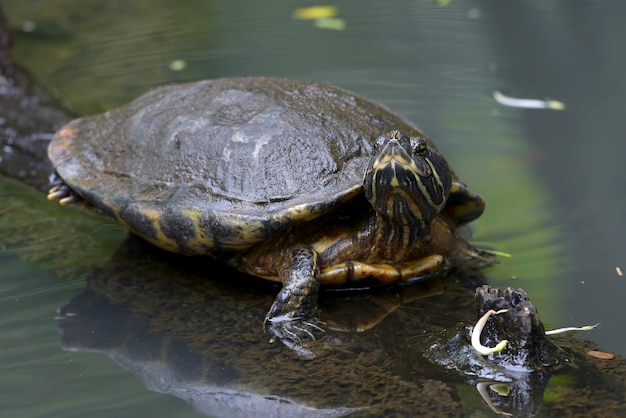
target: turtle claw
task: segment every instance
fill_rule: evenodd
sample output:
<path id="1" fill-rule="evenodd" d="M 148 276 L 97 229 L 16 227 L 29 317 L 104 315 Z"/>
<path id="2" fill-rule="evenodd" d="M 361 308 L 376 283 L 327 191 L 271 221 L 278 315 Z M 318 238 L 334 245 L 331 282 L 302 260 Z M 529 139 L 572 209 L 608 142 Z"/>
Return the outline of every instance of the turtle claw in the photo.
<path id="1" fill-rule="evenodd" d="M 283 317 L 285 318 L 266 318 L 264 325 L 265 332 L 272 336 L 272 342 L 278 339 L 282 340 L 287 339 L 292 340 L 302 346 L 302 339 L 304 338 L 314 341 L 317 340 L 316 334 L 322 334 L 326 332 L 319 324 L 324 325 L 324 323 L 316 319 L 310 320 L 295 318 Z"/>
<path id="2" fill-rule="evenodd" d="M 48 192 L 47 196 L 48 200 L 59 200 L 59 201 L 70 198 L 71 196 L 75 195 L 67 185 L 63 184 L 61 185 L 56 185 L 51 188 Z"/>
<path id="3" fill-rule="evenodd" d="M 67 196 L 67 191 L 63 190 L 59 187 L 58 186 L 54 186 L 48 191 L 48 195 L 47 196 L 48 200 L 55 200 L 63 198 Z"/>
<path id="4" fill-rule="evenodd" d="M 62 205 L 68 205 L 76 203 L 81 201 L 82 199 L 75 194 L 76 193 L 71 192 L 68 196 L 63 198 L 58 201 Z"/>
<path id="5" fill-rule="evenodd" d="M 319 325 L 324 323 L 316 319 L 311 320 L 307 320 L 300 318 L 293 318 L 285 315 L 280 317 L 266 318 L 264 325 L 265 332 L 271 336 L 270 343 L 279 340 L 289 348 L 296 352 L 299 356 L 310 359 L 315 357 L 312 351 L 306 347 L 305 340 L 316 341 L 317 339 L 316 334 L 324 333 L 326 331 Z"/>
<path id="6" fill-rule="evenodd" d="M 47 196 L 48 200 L 59 200 L 60 205 L 67 205 L 81 201 L 80 197 L 61 179 L 59 175 L 55 171 L 50 177 L 50 182 L 52 186 L 49 190 Z"/>

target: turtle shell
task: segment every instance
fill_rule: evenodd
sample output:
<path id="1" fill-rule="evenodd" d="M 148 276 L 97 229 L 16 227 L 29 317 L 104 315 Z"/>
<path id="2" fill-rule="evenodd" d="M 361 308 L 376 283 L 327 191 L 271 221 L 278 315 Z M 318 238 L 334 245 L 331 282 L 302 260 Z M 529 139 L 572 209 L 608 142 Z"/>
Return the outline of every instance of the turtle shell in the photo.
<path id="1" fill-rule="evenodd" d="M 364 168 L 373 151 L 375 138 L 392 129 L 398 129 L 408 136 L 425 136 L 415 127 L 383 106 L 333 86 L 296 80 L 265 78 L 226 78 L 157 88 L 123 107 L 98 115 L 74 120 L 60 130 L 49 145 L 49 156 L 59 176 L 79 195 L 149 241 L 168 250 L 189 254 L 217 254 L 244 250 L 286 226 L 313 219 L 360 193 Z M 455 175 L 449 214 L 454 221 L 466 222 L 476 217 L 475 196 L 459 187 Z"/>

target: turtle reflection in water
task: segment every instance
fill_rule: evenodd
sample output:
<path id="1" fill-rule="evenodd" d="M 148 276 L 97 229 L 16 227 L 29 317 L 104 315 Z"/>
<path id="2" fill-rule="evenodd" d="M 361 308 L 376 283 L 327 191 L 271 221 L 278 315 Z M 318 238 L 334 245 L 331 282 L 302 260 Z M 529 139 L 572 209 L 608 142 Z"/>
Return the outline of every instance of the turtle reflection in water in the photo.
<path id="1" fill-rule="evenodd" d="M 302 337 L 312 337 L 320 329 L 317 311 L 318 285 L 361 287 L 393 283 L 440 274 L 452 268 L 479 269 L 490 265 L 494 258 L 470 246 L 456 229 L 480 216 L 485 207 L 481 197 L 468 191 L 430 140 L 418 130 L 382 106 L 332 86 L 310 82 L 265 78 L 230 78 L 164 87 L 150 92 L 126 106 L 100 115 L 74 120 L 59 131 L 49 146 L 49 155 L 59 179 L 49 196 L 69 203 L 77 195 L 118 220 L 136 234 L 164 249 L 189 255 L 210 255 L 224 260 L 241 271 L 284 284 L 265 318 L 265 330 L 292 347 L 300 346 Z"/>

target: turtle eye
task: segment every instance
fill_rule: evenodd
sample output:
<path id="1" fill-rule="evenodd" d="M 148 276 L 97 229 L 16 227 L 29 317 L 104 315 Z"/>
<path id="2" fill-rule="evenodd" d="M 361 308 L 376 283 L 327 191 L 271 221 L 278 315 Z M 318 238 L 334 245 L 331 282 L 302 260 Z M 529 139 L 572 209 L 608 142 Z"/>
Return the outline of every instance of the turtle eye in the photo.
<path id="1" fill-rule="evenodd" d="M 413 150 L 414 154 L 418 155 L 419 156 L 424 157 L 428 156 L 429 152 L 426 142 L 423 138 L 411 138 L 410 140 L 411 142 L 411 146 Z"/>

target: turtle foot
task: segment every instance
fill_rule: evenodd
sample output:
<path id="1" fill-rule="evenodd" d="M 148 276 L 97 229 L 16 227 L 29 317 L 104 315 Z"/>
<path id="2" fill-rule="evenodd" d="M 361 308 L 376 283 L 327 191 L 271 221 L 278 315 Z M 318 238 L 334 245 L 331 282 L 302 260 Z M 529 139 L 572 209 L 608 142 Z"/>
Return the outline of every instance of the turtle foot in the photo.
<path id="1" fill-rule="evenodd" d="M 299 356 L 310 359 L 315 357 L 313 353 L 307 346 L 307 341 L 316 341 L 318 336 L 326 331 L 320 326 L 324 324 L 316 318 L 310 320 L 300 319 L 296 319 L 286 316 L 281 317 L 266 318 L 264 325 L 266 333 L 271 336 L 270 343 L 279 340 L 289 348 L 296 352 Z"/>
<path id="2" fill-rule="evenodd" d="M 319 290 L 319 268 L 317 264 L 317 253 L 309 248 L 301 248 L 293 251 L 291 258 L 291 266 L 285 270 L 282 278 L 283 287 L 277 296 L 265 318 L 264 325 L 266 333 L 270 335 L 272 341 L 279 339 L 287 346 L 305 357 L 310 357 L 303 352 L 311 352 L 303 347 L 303 340 L 316 340 L 316 334 L 325 332 L 320 325 L 317 301 Z"/>
<path id="3" fill-rule="evenodd" d="M 55 171 L 50 177 L 50 182 L 52 186 L 49 191 L 47 196 L 48 200 L 59 200 L 60 205 L 67 205 L 78 202 L 82 199 L 66 184 Z"/>

